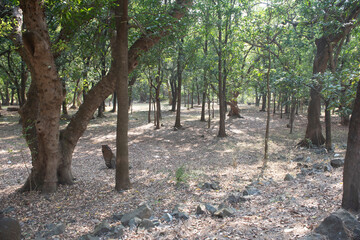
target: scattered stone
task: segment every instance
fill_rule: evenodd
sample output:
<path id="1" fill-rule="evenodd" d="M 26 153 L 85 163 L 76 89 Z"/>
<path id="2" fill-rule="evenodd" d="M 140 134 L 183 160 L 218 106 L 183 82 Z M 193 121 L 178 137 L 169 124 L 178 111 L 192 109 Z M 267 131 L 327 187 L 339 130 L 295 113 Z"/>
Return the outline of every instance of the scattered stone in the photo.
<path id="1" fill-rule="evenodd" d="M 316 148 L 314 152 L 317 154 L 326 154 L 327 152 L 328 151 L 324 148 L 318 148 L 317 150 Z"/>
<path id="2" fill-rule="evenodd" d="M 84 235 L 77 239 L 80 240 L 100 240 L 100 238 L 92 235 L 90 234 L 86 234 L 88 235 Z"/>
<path id="3" fill-rule="evenodd" d="M 309 175 L 313 175 L 314 173 L 313 169 L 311 169 L 301 168 L 301 172 L 300 175 L 305 176 Z"/>
<path id="4" fill-rule="evenodd" d="M 65 224 L 61 223 L 57 224 L 52 224 L 48 225 L 48 227 L 47 228 L 51 230 L 49 231 L 44 233 L 43 237 L 49 237 L 62 234 L 63 232 L 64 234 L 65 228 Z"/>
<path id="5" fill-rule="evenodd" d="M 337 168 L 344 166 L 344 159 L 338 158 L 332 160 L 331 161 L 330 163 L 332 167 Z"/>
<path id="6" fill-rule="evenodd" d="M 155 227 L 154 223 L 152 221 L 148 219 L 143 219 L 139 225 L 139 228 L 150 229 Z"/>
<path id="7" fill-rule="evenodd" d="M 316 163 L 312 165 L 313 170 L 318 171 L 324 171 L 324 164 L 322 163 Z"/>
<path id="8" fill-rule="evenodd" d="M 214 216 L 216 216 L 220 218 L 230 217 L 234 215 L 236 211 L 235 209 L 228 207 L 222 207 L 224 208 L 219 208 L 219 210 L 214 213 Z"/>
<path id="9" fill-rule="evenodd" d="M 20 240 L 21 238 L 21 229 L 20 225 L 18 221 L 11 218 L 4 217 L 3 218 L 2 213 L 0 213 L 0 239 L 3 240 Z"/>
<path id="10" fill-rule="evenodd" d="M 206 190 L 219 190 L 220 188 L 219 183 L 217 182 L 213 182 L 209 183 L 204 183 L 202 187 L 201 188 L 201 189 Z"/>
<path id="11" fill-rule="evenodd" d="M 251 200 L 249 198 L 238 195 L 231 194 L 227 199 L 227 201 L 231 204 L 237 204 Z"/>
<path id="12" fill-rule="evenodd" d="M 343 149 L 347 149 L 347 144 L 343 144 L 342 147 Z"/>
<path id="13" fill-rule="evenodd" d="M 136 229 L 140 224 L 142 221 L 140 218 L 136 217 L 134 217 L 134 218 L 130 220 L 128 224 L 130 228 L 130 230 Z"/>
<path id="14" fill-rule="evenodd" d="M 125 226 L 119 225 L 121 226 L 113 227 L 111 232 L 108 234 L 106 235 L 109 237 L 117 239 L 121 239 L 119 238 L 123 235 L 124 227 Z"/>
<path id="15" fill-rule="evenodd" d="M 262 193 L 256 188 L 251 186 L 247 186 L 245 190 L 243 192 L 243 196 L 254 195 L 259 195 Z"/>
<path id="16" fill-rule="evenodd" d="M 284 178 L 284 181 L 290 181 L 294 180 L 294 177 L 290 174 L 286 174 Z"/>
<path id="17" fill-rule="evenodd" d="M 300 156 L 296 156 L 293 160 L 295 162 L 300 162 L 304 160 L 304 156 L 302 155 L 298 155 Z"/>
<path id="18" fill-rule="evenodd" d="M 167 213 L 165 213 L 161 218 L 160 220 L 164 221 L 169 223 L 170 222 L 174 219 L 173 218 L 171 214 Z"/>
<path id="19" fill-rule="evenodd" d="M 152 214 L 152 210 L 151 209 L 147 204 L 142 204 L 144 205 L 141 205 L 135 210 L 129 213 L 123 215 L 123 216 L 121 219 L 122 224 L 125 226 L 127 226 L 128 225 L 130 220 L 136 217 L 140 218 L 141 219 L 150 218 Z"/>
<path id="20" fill-rule="evenodd" d="M 341 155 L 337 153 L 335 154 L 334 155 L 335 158 L 339 158 Z"/>
<path id="21" fill-rule="evenodd" d="M 105 221 L 102 222 L 96 226 L 95 227 L 93 233 L 94 236 L 100 236 L 105 234 L 111 231 L 112 230 L 109 224 Z"/>
<path id="22" fill-rule="evenodd" d="M 311 234 L 300 238 L 298 239 L 301 240 L 329 240 L 326 237 L 320 234 L 314 233 Z"/>
<path id="23" fill-rule="evenodd" d="M 201 204 L 197 206 L 196 211 L 196 215 L 200 215 L 205 213 L 206 211 L 206 206 L 203 204 Z"/>
<path id="24" fill-rule="evenodd" d="M 188 220 L 189 218 L 188 214 L 181 212 L 180 212 L 177 217 L 178 219 L 183 220 Z"/>
<path id="25" fill-rule="evenodd" d="M 122 220 L 120 219 L 125 215 L 121 213 L 116 213 L 114 214 L 113 214 L 112 218 L 114 219 L 112 220 L 118 221 Z"/>
<path id="26" fill-rule="evenodd" d="M 310 161 L 311 163 L 311 157 L 309 155 L 307 158 L 306 156 L 305 162 L 309 163 Z"/>
<path id="27" fill-rule="evenodd" d="M 329 217 L 325 218 L 323 222 L 315 229 L 315 233 L 321 234 L 325 236 L 329 239 L 360 239 L 360 224 L 355 217 L 344 209 L 340 209 L 334 213 L 332 213 Z"/>
<path id="28" fill-rule="evenodd" d="M 214 214 L 217 210 L 215 207 L 209 204 L 205 204 L 206 210 L 209 211 L 210 214 L 213 215 L 214 215 Z"/>
<path id="29" fill-rule="evenodd" d="M 105 163 L 107 167 L 111 169 L 115 169 L 116 167 L 116 158 L 112 151 L 108 145 L 102 145 L 102 152 Z"/>
<path id="30" fill-rule="evenodd" d="M 324 169 L 325 172 L 331 172 L 333 169 L 331 165 L 329 164 L 325 164 Z"/>
<path id="31" fill-rule="evenodd" d="M 8 207 L 2 210 L 3 213 L 6 214 L 11 212 L 15 210 L 15 208 L 11 206 Z"/>

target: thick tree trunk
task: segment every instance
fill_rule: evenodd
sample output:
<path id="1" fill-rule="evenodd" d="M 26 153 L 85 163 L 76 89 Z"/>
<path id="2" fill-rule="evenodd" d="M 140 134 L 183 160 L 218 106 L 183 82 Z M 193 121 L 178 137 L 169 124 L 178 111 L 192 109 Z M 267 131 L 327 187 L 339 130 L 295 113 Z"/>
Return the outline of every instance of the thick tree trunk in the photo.
<path id="1" fill-rule="evenodd" d="M 266 110 L 266 95 L 264 92 L 262 95 L 262 107 L 260 111 L 265 112 Z"/>
<path id="2" fill-rule="evenodd" d="M 220 114 L 219 126 L 218 137 L 226 137 L 225 126 L 225 115 L 226 111 L 225 107 L 225 97 L 224 92 L 225 94 L 224 83 L 224 79 L 222 73 L 222 38 L 221 19 L 221 13 L 219 8 L 218 13 L 218 19 L 219 23 L 218 30 L 218 39 L 219 43 L 218 50 L 218 87 L 219 107 L 219 116 Z"/>
<path id="3" fill-rule="evenodd" d="M 109 112 L 116 112 L 117 100 L 117 94 L 115 90 L 113 93 L 113 107 L 111 111 Z"/>
<path id="4" fill-rule="evenodd" d="M 23 120 L 23 130 L 32 153 L 32 159 L 33 167 L 28 180 L 28 185 L 25 184 L 23 190 L 39 189 L 46 193 L 56 191 L 58 182 L 58 168 L 60 164 L 61 152 L 59 134 L 59 128 L 60 110 L 63 99 L 62 83 L 58 76 L 54 59 L 49 49 L 51 45 L 45 19 L 43 7 L 43 2 L 34 0 L 30 1 L 21 0 L 20 5 L 24 14 L 24 22 L 28 30 L 23 34 L 24 50 L 24 58 L 31 72 L 32 83 L 30 87 L 28 100 L 21 109 L 20 113 Z"/>
<path id="5" fill-rule="evenodd" d="M 360 153 L 359 149 L 360 143 L 360 83 L 358 83 L 357 92 L 352 114 L 350 121 L 348 137 L 347 145 L 347 149 L 345 157 L 345 161 L 343 177 L 343 188 L 342 207 L 345 209 L 356 212 L 360 212 Z"/>

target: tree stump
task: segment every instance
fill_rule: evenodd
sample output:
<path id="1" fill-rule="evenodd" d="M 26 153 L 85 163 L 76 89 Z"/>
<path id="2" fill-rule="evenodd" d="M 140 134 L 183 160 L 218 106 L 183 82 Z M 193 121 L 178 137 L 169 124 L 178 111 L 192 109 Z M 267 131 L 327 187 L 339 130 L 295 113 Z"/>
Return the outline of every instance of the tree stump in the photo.
<path id="1" fill-rule="evenodd" d="M 107 167 L 111 169 L 115 169 L 116 167 L 116 160 L 115 156 L 112 152 L 109 146 L 107 145 L 102 145 L 102 151 L 104 160 Z"/>

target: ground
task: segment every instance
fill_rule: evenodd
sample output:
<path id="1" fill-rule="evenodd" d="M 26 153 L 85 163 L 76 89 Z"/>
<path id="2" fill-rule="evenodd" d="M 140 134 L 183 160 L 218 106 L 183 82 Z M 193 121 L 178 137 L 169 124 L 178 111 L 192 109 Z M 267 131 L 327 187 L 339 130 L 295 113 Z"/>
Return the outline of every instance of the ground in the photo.
<path id="1" fill-rule="evenodd" d="M 93 119 L 76 147 L 73 157 L 73 172 L 76 178 L 75 184 L 71 186 L 60 186 L 56 194 L 44 195 L 37 192 L 21 193 L 16 192 L 24 182 L 31 168 L 30 156 L 21 132 L 17 114 L 1 111 L 4 116 L 0 118 L 0 209 L 5 210 L 5 215 L 20 220 L 24 239 L 33 239 L 50 223 L 64 223 L 66 228 L 64 233 L 55 237 L 62 239 L 73 239 L 92 232 L 95 225 L 106 219 L 113 225 L 121 224 L 111 219 L 114 213 L 125 213 L 134 209 L 143 202 L 149 203 L 154 211 L 154 216 L 159 218 L 166 212 L 170 212 L 176 204 L 182 204 L 191 219 L 184 221 L 176 220 L 169 224 L 163 224 L 151 230 L 125 231 L 123 239 L 217 239 L 295 239 L 307 234 L 328 215 L 340 207 L 342 190 L 342 168 L 306 176 L 295 176 L 301 171 L 293 159 L 298 156 L 310 157 L 309 165 L 319 162 L 327 162 L 337 154 L 344 158 L 347 128 L 339 125 L 339 118 L 333 117 L 333 142 L 335 146 L 335 153 L 325 153 L 319 154 L 313 149 L 300 149 L 295 147 L 304 135 L 306 124 L 306 116 L 301 114 L 296 116 L 294 133 L 290 134 L 286 126 L 289 120 L 285 116 L 282 120 L 278 114 L 271 114 L 269 154 L 269 164 L 264 176 L 255 186 L 262 193 L 250 197 L 250 201 L 233 205 L 237 210 L 234 217 L 220 219 L 209 216 L 195 216 L 196 206 L 200 203 L 209 203 L 215 205 L 225 202 L 230 195 L 241 195 L 246 186 L 256 181 L 261 170 L 263 156 L 266 113 L 260 112 L 255 106 L 241 105 L 241 114 L 244 119 L 226 119 L 227 138 L 217 138 L 218 118 L 212 119 L 210 129 L 205 122 L 200 122 L 200 107 L 182 110 L 182 130 L 174 131 L 175 114 L 169 111 L 167 105 L 163 104 L 163 125 L 160 130 L 154 130 L 154 123 L 147 123 L 147 104 L 134 104 L 130 119 L 129 142 L 131 189 L 122 193 L 115 192 L 115 170 L 105 168 L 100 145 L 107 144 L 115 151 L 116 123 L 116 114 L 105 112 L 106 118 Z M 213 181 L 219 182 L 221 190 L 201 190 L 201 184 Z M 177 184 L 175 173 L 180 167 L 185 169 L 184 182 Z M 291 181 L 283 181 L 287 172 L 296 178 Z"/>

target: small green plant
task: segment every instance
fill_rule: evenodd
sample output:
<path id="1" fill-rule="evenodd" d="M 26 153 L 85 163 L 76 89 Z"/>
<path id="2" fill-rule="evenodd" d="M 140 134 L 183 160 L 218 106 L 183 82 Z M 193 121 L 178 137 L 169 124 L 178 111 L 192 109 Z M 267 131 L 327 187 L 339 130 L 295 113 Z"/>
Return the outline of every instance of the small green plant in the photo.
<path id="1" fill-rule="evenodd" d="M 176 171 L 175 173 L 176 183 L 176 184 L 185 183 L 187 179 L 188 175 L 186 173 L 186 168 L 185 170 L 184 166 L 180 166 Z"/>

